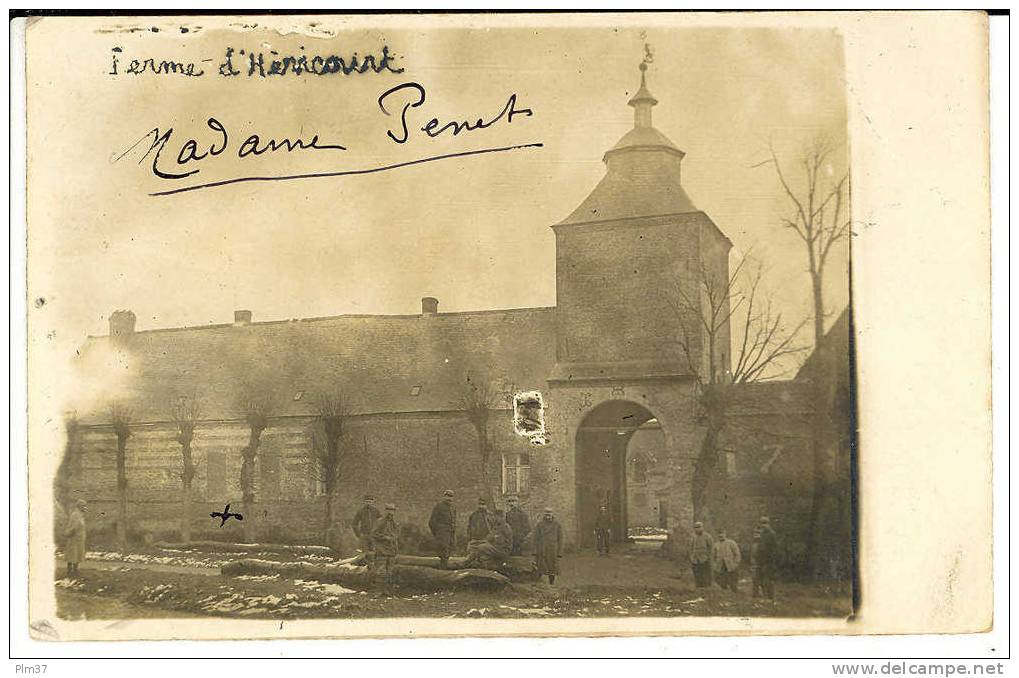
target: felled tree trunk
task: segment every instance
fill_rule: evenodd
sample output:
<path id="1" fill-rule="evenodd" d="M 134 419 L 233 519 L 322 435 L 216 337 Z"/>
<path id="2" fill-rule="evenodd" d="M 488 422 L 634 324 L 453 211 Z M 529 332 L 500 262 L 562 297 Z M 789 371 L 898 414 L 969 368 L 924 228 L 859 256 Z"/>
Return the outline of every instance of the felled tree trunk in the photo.
<path id="1" fill-rule="evenodd" d="M 241 559 L 221 566 L 221 574 L 229 576 L 278 574 L 282 577 L 308 579 L 337 584 L 363 590 L 383 587 L 383 574 L 363 564 L 364 555 L 334 564 L 322 565 L 304 562 L 282 563 L 256 559 Z M 478 569 L 444 570 L 397 563 L 391 566 L 392 583 L 403 588 L 432 591 L 466 588 L 471 589 L 500 589 L 510 582 L 509 578 L 494 571 Z"/>
<path id="2" fill-rule="evenodd" d="M 496 571 L 514 581 L 531 581 L 539 578 L 533 559 L 522 556 L 508 558 Z M 398 555 L 396 559 L 396 564 L 441 569 L 439 557 L 428 556 Z M 471 569 L 464 567 L 466 557 L 451 557 L 448 562 L 448 569 L 452 570 Z"/>
<path id="3" fill-rule="evenodd" d="M 331 554 L 331 549 L 325 546 L 315 545 L 293 545 L 266 543 L 247 543 L 243 544 L 202 540 L 187 543 L 181 542 L 157 542 L 152 545 L 156 548 L 169 549 L 183 549 L 206 550 L 225 552 L 247 553 L 268 552 L 325 555 Z"/>

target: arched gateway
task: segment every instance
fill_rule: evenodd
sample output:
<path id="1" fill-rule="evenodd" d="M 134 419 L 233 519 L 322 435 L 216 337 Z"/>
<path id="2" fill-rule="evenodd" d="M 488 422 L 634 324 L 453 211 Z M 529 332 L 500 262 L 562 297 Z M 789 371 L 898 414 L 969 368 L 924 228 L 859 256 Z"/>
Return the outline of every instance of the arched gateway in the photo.
<path id="1" fill-rule="evenodd" d="M 646 485 L 648 476 L 645 457 L 637 457 L 641 464 L 639 476 L 632 470 L 634 457 L 628 453 L 631 440 L 638 434 L 659 451 L 664 462 L 665 438 L 655 416 L 644 406 L 625 400 L 613 400 L 599 404 L 587 413 L 577 430 L 575 438 L 575 461 L 576 507 L 581 546 L 593 544 L 595 519 L 602 506 L 606 507 L 611 520 L 613 541 L 625 541 L 628 529 L 643 523 L 638 513 L 629 511 L 631 485 L 638 487 Z"/>

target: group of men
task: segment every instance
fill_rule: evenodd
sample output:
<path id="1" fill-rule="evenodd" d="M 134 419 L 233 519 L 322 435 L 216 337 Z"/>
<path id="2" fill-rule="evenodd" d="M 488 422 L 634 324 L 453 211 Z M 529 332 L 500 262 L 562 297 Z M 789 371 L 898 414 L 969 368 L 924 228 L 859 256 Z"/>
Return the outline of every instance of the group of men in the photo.
<path id="1" fill-rule="evenodd" d="M 544 509 L 542 518 L 532 531 L 529 516 L 520 506 L 517 498 L 512 496 L 507 499 L 508 509 L 489 508 L 487 499 L 479 499 L 477 509 L 469 515 L 466 524 L 467 556 L 463 566 L 496 569 L 510 557 L 523 555 L 525 541 L 530 538 L 538 574 L 548 577 L 550 584 L 554 583 L 562 548 L 562 531 L 550 508 Z M 398 551 L 398 527 L 395 521 L 395 505 L 387 504 L 385 517 L 374 506 L 374 496 L 366 495 L 362 506 L 354 516 L 352 527 L 360 543 L 361 550 L 369 555 L 372 562 L 384 567 L 388 582 L 391 565 Z M 432 510 L 428 525 L 436 546 L 441 568 L 448 569 L 450 556 L 456 549 L 457 515 L 453 490 L 445 490 L 442 498 Z"/>
<path id="2" fill-rule="evenodd" d="M 720 530 L 716 539 L 706 532 L 701 522 L 695 522 L 690 544 L 690 561 L 696 586 L 702 588 L 712 586 L 712 576 L 722 588 L 737 592 L 742 553 L 736 541 L 728 537 L 724 530 Z M 750 558 L 754 598 L 763 595 L 774 600 L 774 579 L 778 565 L 778 550 L 777 535 L 771 526 L 769 517 L 762 516 L 754 530 Z"/>

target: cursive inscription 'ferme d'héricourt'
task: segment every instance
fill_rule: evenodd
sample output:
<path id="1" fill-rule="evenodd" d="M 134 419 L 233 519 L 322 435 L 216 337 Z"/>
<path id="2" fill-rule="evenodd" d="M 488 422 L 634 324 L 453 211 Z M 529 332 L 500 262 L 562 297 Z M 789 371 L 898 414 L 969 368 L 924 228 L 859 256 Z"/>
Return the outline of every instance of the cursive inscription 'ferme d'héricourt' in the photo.
<path id="1" fill-rule="evenodd" d="M 209 117 L 205 122 L 211 135 L 202 140 L 190 137 L 180 146 L 174 159 L 168 159 L 162 155 L 171 144 L 175 128 L 153 128 L 113 160 L 118 161 L 138 148 L 145 149 L 138 162 L 150 161 L 152 174 L 160 179 L 175 180 L 195 175 L 201 170 L 198 164 L 226 153 L 231 147 L 231 135 L 226 126 L 216 117 Z M 338 143 L 325 143 L 317 133 L 292 139 L 268 137 L 252 132 L 236 148 L 236 156 L 241 159 L 283 152 L 288 154 L 297 151 L 345 151 L 346 147 Z M 381 112 L 387 116 L 393 116 L 388 106 L 402 106 L 396 129 L 386 129 L 386 135 L 393 143 L 404 144 L 410 139 L 410 110 L 422 106 L 426 99 L 425 88 L 416 82 L 407 82 L 387 90 L 378 97 L 377 103 Z M 434 116 L 418 129 L 431 139 L 444 135 L 456 136 L 462 133 L 483 130 L 502 122 L 511 123 L 515 116 L 531 117 L 533 113 L 532 109 L 518 107 L 516 93 L 509 96 L 501 110 L 490 118 L 479 117 L 475 120 L 455 120 L 444 123 Z M 507 147 L 503 149 L 486 149 L 461 153 L 465 155 L 518 148 Z M 461 155 L 453 153 L 429 159 L 439 159 Z M 519 147 L 540 147 L 541 143 L 524 145 Z M 221 181 L 216 186 L 244 179 Z M 302 178 L 298 176 L 278 178 Z"/>

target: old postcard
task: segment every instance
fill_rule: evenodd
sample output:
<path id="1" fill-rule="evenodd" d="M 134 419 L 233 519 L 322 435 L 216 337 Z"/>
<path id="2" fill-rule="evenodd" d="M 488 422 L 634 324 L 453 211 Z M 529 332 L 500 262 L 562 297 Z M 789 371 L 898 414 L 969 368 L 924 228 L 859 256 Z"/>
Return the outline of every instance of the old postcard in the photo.
<path id="1" fill-rule="evenodd" d="M 952 288 L 939 303 L 954 309 L 936 331 L 964 333 L 977 366 L 988 357 L 986 307 L 959 302 L 986 294 L 986 26 L 980 14 L 751 14 L 50 17 L 29 20 L 26 34 L 31 635 L 39 639 L 910 632 L 984 630 L 990 623 L 990 463 L 984 376 L 959 377 L 963 363 L 940 356 L 945 405 L 944 430 L 918 427 L 908 411 L 889 416 L 895 368 L 923 363 L 942 341 L 903 351 L 897 332 L 931 322 L 924 300 L 904 311 L 900 299 L 929 294 L 898 277 L 934 240 L 953 238 Z M 907 112 L 893 83 L 914 68 L 929 80 L 927 105 Z M 928 156 L 903 191 L 890 195 L 908 153 Z M 937 484 L 948 477 L 971 490 L 950 492 L 967 523 L 955 523 Z M 957 454 L 955 434 L 969 439 L 966 464 Z M 926 217 L 916 195 L 943 203 Z"/>

